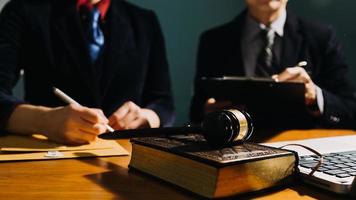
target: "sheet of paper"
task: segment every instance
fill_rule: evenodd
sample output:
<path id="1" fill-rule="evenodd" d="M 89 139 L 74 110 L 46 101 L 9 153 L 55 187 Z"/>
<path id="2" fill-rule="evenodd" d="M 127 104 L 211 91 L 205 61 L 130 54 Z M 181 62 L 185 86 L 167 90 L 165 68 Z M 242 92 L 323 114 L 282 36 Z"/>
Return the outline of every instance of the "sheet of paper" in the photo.
<path id="1" fill-rule="evenodd" d="M 94 143 L 78 146 L 67 146 L 60 144 L 55 143 L 47 140 L 43 137 L 37 135 L 33 137 L 17 135 L 9 135 L 0 137 L 0 151 L 6 151 L 29 152 L 44 152 L 57 150 L 60 151 L 88 150 L 99 149 L 106 149 L 111 148 L 117 142 L 99 139 Z"/>
<path id="2" fill-rule="evenodd" d="M 120 145 L 115 141 L 113 141 L 98 139 L 97 142 L 91 144 L 78 146 L 66 146 L 57 144 L 49 141 L 42 137 L 32 137 L 16 135 L 7 135 L 9 136 L 0 137 L 0 161 L 13 161 L 36 160 L 42 160 L 61 159 L 70 158 L 87 157 L 110 156 L 120 156 L 129 155 L 129 152 L 127 151 Z"/>
<path id="3" fill-rule="evenodd" d="M 37 152 L 33 153 L 27 152 L 28 153 L 10 152 L 0 152 L 0 162 L 7 161 L 18 161 L 39 160 L 46 160 L 65 159 L 69 158 L 90 157 L 115 156 L 125 156 L 130 154 L 122 147 L 118 144 L 117 145 L 110 149 L 104 149 L 88 150 L 70 151 L 66 151 L 60 152 L 60 156 L 48 156 L 48 152 Z"/>
<path id="4" fill-rule="evenodd" d="M 284 145 L 291 144 L 301 144 L 309 147 L 317 151 L 322 154 L 327 153 L 337 152 L 350 151 L 356 150 L 356 136 L 340 136 L 336 137 L 329 137 L 317 139 L 297 140 L 287 141 L 283 142 L 267 143 L 263 143 L 263 145 L 271 146 L 274 147 L 278 147 L 278 148 Z M 284 149 L 288 149 L 293 150 L 297 152 L 299 156 L 308 155 L 312 155 L 313 153 L 301 147 L 293 146 L 289 146 L 284 148 Z"/>

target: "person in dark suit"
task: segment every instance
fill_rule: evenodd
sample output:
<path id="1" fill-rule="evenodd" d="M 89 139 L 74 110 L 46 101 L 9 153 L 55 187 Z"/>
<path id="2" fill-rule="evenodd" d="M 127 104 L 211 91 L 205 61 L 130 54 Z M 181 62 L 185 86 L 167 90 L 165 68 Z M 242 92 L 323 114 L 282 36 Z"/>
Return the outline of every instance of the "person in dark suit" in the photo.
<path id="1" fill-rule="evenodd" d="M 207 95 L 198 81 L 203 77 L 242 76 L 249 77 L 270 77 L 280 82 L 289 81 L 303 82 L 305 86 L 305 105 L 307 111 L 305 117 L 292 122 L 286 128 L 311 128 L 316 127 L 339 128 L 355 128 L 356 114 L 356 92 L 348 77 L 348 66 L 345 62 L 339 43 L 336 38 L 334 29 L 330 26 L 303 19 L 294 15 L 286 9 L 288 0 L 246 0 L 247 8 L 232 21 L 219 27 L 211 29 L 202 34 L 199 47 L 193 99 L 191 105 L 190 117 L 192 122 L 199 123 L 206 113 L 214 110 L 234 107 L 231 102 L 219 101 Z M 263 128 L 276 128 L 285 125 L 274 121 L 276 116 L 269 116 L 265 118 Z M 301 61 L 307 61 L 307 67 L 294 67 Z"/>
<path id="2" fill-rule="evenodd" d="M 0 16 L 0 123 L 2 131 L 24 134 L 42 133 L 50 139 L 61 143 L 78 144 L 87 143 L 96 139 L 98 134 L 106 132 L 107 123 L 116 130 L 168 126 L 172 125 L 174 118 L 174 110 L 168 65 L 166 57 L 164 41 L 158 20 L 152 11 L 143 9 L 122 0 L 68 0 L 64 1 L 42 0 L 11 0 L 4 8 Z M 25 96 L 24 100 L 16 98 L 12 95 L 12 90 L 19 77 L 21 68 L 24 72 Z M 67 105 L 54 95 L 52 87 L 58 87 L 81 105 Z"/>

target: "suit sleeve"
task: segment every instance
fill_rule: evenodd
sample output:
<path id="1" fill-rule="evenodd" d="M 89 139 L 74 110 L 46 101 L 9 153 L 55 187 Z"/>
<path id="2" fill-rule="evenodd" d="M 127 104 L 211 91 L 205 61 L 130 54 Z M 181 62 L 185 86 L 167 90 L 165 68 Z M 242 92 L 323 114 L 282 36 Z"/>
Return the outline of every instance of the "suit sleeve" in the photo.
<path id="1" fill-rule="evenodd" d="M 21 57 L 22 52 L 21 51 L 23 43 L 25 30 L 25 22 L 23 14 L 24 13 L 20 6 L 19 1 L 13 0 L 5 6 L 0 15 L 0 129 L 2 134 L 6 127 L 8 120 L 16 106 L 20 104 L 25 103 L 22 99 L 15 98 L 12 94 L 12 90 L 16 83 L 19 77 L 21 62 L 22 62 Z"/>
<path id="2" fill-rule="evenodd" d="M 145 107 L 152 110 L 156 112 L 159 117 L 161 122 L 161 126 L 165 127 L 173 125 L 175 117 L 174 112 L 174 105 L 171 87 L 170 73 L 166 53 L 165 44 L 162 32 L 156 15 L 152 12 L 152 24 L 153 30 L 149 56 L 149 63 L 143 95 L 143 101 L 146 106 Z"/>
<path id="3" fill-rule="evenodd" d="M 356 93 L 352 83 L 348 76 L 348 67 L 343 56 L 340 43 L 337 41 L 335 31 L 329 26 L 329 32 L 323 57 L 321 75 L 318 81 L 323 92 L 324 100 L 324 113 L 322 117 L 322 125 L 331 128 L 356 128 Z"/>

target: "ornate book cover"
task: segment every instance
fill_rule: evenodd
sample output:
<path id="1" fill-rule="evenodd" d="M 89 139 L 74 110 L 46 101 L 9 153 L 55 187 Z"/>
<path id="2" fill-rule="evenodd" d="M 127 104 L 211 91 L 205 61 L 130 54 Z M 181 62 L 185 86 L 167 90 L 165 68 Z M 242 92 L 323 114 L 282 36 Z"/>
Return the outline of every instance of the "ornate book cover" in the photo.
<path id="1" fill-rule="evenodd" d="M 262 189 L 285 182 L 294 174 L 296 164 L 296 158 L 295 154 L 289 151 L 251 143 L 246 143 L 226 148 L 218 149 L 213 149 L 206 143 L 201 135 L 182 135 L 168 138 L 160 137 L 152 137 L 132 139 L 133 147 L 130 167 L 149 174 L 174 184 L 185 189 L 205 197 L 211 198 L 216 197 L 225 197 Z"/>

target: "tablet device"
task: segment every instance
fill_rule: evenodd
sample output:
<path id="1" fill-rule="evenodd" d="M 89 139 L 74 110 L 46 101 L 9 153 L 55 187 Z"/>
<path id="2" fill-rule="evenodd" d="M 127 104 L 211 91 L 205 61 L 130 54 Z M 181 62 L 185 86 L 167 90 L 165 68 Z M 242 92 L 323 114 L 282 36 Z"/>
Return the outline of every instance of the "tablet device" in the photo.
<path id="1" fill-rule="evenodd" d="M 294 128 L 300 128 L 293 125 L 297 124 L 296 120 L 306 119 L 309 115 L 306 110 L 304 92 L 305 94 L 305 88 L 304 83 L 294 82 L 277 82 L 272 79 L 267 78 L 226 77 L 218 77 L 208 78 L 204 77 L 199 81 L 200 86 L 207 97 L 212 97 L 218 100 L 223 100 L 230 101 L 239 108 L 247 111 L 251 116 L 257 127 L 258 126 L 272 128 L 271 126 Z M 294 127 L 288 127 L 292 125 Z"/>

